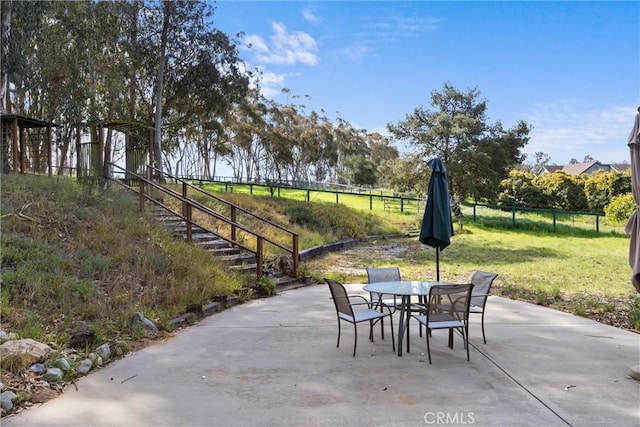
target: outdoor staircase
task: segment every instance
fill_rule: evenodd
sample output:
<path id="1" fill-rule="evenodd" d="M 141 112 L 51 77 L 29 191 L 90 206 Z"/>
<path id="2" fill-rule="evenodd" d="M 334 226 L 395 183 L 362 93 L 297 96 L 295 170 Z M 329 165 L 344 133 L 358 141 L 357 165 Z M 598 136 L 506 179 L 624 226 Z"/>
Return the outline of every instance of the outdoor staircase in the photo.
<path id="1" fill-rule="evenodd" d="M 192 226 L 191 235 L 191 244 L 204 249 L 218 260 L 225 264 L 231 270 L 241 271 L 255 274 L 257 268 L 256 259 L 254 254 L 246 252 L 214 234 L 198 226 Z M 153 218 L 164 225 L 171 233 L 177 239 L 187 240 L 187 226 L 185 220 L 174 214 L 158 206 L 149 204 L 148 208 Z M 295 278 L 276 272 L 271 276 L 274 281 L 276 286 L 276 290 L 284 290 L 293 286 L 298 282 Z"/>

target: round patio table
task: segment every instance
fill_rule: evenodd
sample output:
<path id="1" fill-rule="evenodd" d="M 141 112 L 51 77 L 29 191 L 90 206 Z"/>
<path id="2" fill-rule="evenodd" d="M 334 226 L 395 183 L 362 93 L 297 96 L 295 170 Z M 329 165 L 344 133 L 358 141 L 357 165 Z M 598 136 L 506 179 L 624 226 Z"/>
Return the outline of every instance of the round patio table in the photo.
<path id="1" fill-rule="evenodd" d="M 410 301 L 412 296 L 424 297 L 429 295 L 430 290 L 432 286 L 445 285 L 449 285 L 452 283 L 432 281 L 385 281 L 381 282 L 369 283 L 362 288 L 366 291 L 381 294 L 395 295 L 401 297 L 402 301 L 400 308 L 400 319 L 398 329 L 398 356 L 402 356 L 402 345 L 404 333 L 408 326 L 410 311 Z M 407 352 L 409 352 L 409 337 L 407 337 Z"/>

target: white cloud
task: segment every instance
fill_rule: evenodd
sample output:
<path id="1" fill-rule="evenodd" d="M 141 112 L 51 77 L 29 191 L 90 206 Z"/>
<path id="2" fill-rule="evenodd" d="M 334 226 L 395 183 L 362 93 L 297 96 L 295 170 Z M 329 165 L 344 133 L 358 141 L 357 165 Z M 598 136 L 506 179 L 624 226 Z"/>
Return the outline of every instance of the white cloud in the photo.
<path id="1" fill-rule="evenodd" d="M 563 102 L 538 108 L 524 120 L 534 127 L 530 134 L 530 140 L 525 150 L 529 155 L 539 151 L 549 154 L 553 162 L 563 164 L 574 158 L 581 161 L 586 155 L 590 155 L 597 160 L 608 163 L 620 162 L 628 159 L 627 138 L 632 128 L 635 106 L 583 107 L 577 102 Z"/>
<path id="2" fill-rule="evenodd" d="M 360 61 L 371 54 L 374 50 L 370 42 L 366 41 L 362 41 L 358 42 L 355 42 L 347 46 L 342 49 L 342 53 L 351 59 L 355 61 Z"/>
<path id="3" fill-rule="evenodd" d="M 279 74 L 267 71 L 263 71 L 260 76 L 260 80 L 259 84 L 262 95 L 268 98 L 272 98 L 280 93 L 285 81 L 286 76 L 283 74 Z"/>
<path id="4" fill-rule="evenodd" d="M 263 38 L 257 35 L 248 35 L 245 39 L 246 43 L 245 45 L 249 48 L 259 52 L 268 52 L 269 50 L 266 43 Z"/>
<path id="5" fill-rule="evenodd" d="M 316 14 L 314 9 L 310 7 L 303 9 L 301 13 L 305 21 L 312 23 L 316 23 L 320 20 L 318 16 Z"/>
<path id="6" fill-rule="evenodd" d="M 258 48 L 255 56 L 259 63 L 266 64 L 280 64 L 291 65 L 299 62 L 308 65 L 316 65 L 318 62 L 318 56 L 316 55 L 317 47 L 316 41 L 307 33 L 300 31 L 289 33 L 284 24 L 275 22 L 272 26 L 274 33 L 269 39 L 269 45 L 265 44 L 263 39 L 258 36 L 248 36 L 247 39 L 251 39 L 261 43 L 257 44 Z"/>

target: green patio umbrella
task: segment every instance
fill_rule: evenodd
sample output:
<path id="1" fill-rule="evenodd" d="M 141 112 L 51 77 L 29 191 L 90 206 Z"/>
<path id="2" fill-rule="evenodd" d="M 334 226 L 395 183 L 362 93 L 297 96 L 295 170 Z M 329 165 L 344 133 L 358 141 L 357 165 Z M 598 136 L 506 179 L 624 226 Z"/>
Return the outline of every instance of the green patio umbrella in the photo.
<path id="1" fill-rule="evenodd" d="M 450 204 L 450 197 L 446 169 L 442 162 L 439 158 L 433 158 L 428 162 L 428 166 L 432 168 L 433 171 L 429 182 L 427 200 L 422 224 L 419 237 L 420 242 L 436 249 L 436 280 L 440 281 L 439 262 L 439 252 L 451 244 L 451 238 L 454 234 Z"/>

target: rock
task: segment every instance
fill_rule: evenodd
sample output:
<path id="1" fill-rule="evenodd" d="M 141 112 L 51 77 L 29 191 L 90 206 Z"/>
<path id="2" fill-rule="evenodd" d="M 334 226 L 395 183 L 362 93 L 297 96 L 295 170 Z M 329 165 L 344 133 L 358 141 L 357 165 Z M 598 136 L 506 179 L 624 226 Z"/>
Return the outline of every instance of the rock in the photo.
<path id="1" fill-rule="evenodd" d="M 45 381 L 56 384 L 62 382 L 63 378 L 63 372 L 60 368 L 53 367 L 49 368 L 48 368 L 46 373 L 45 373 L 43 377 Z"/>
<path id="2" fill-rule="evenodd" d="M 89 359 L 82 359 L 78 364 L 76 368 L 76 371 L 81 375 L 85 375 L 91 370 L 93 366 L 93 362 Z"/>
<path id="3" fill-rule="evenodd" d="M 0 394 L 0 407 L 6 411 L 10 411 L 13 407 L 13 402 L 17 397 L 17 395 L 11 391 L 5 391 L 1 393 Z"/>
<path id="4" fill-rule="evenodd" d="M 273 265 L 276 270 L 282 273 L 287 274 L 293 270 L 293 260 L 291 255 L 285 254 L 281 254 L 276 257 L 273 262 Z"/>
<path id="5" fill-rule="evenodd" d="M 140 312 L 135 312 L 132 316 L 129 321 L 129 325 L 132 330 L 136 330 L 141 329 L 146 337 L 154 335 L 159 332 L 157 327 L 152 321 L 147 318 Z"/>
<path id="6" fill-rule="evenodd" d="M 2 360 L 2 366 L 10 370 L 14 369 L 16 370 L 25 369 L 32 364 L 45 361 L 44 360 L 54 351 L 47 345 L 28 338 L 26 339 L 7 341 L 0 345 L 0 360 Z"/>
<path id="7" fill-rule="evenodd" d="M 35 404 L 42 403 L 54 398 L 59 394 L 54 390 L 47 388 L 40 388 L 33 393 L 31 397 L 31 402 Z"/>
<path id="8" fill-rule="evenodd" d="M 88 357 L 92 362 L 94 366 L 102 366 L 103 362 L 103 358 L 95 353 L 90 353 L 88 356 Z"/>
<path id="9" fill-rule="evenodd" d="M 43 374 L 46 370 L 45 364 L 37 363 L 32 365 L 31 364 L 30 369 L 31 371 L 37 374 Z"/>
<path id="10" fill-rule="evenodd" d="M 110 346 L 107 342 L 95 349 L 95 353 L 104 361 L 108 360 L 111 356 L 111 351 Z"/>
<path id="11" fill-rule="evenodd" d="M 93 327 L 89 325 L 83 321 L 79 321 L 81 322 L 77 322 L 70 334 L 70 346 L 78 348 L 84 348 L 89 347 L 95 344 L 96 340 L 96 336 Z"/>
<path id="12" fill-rule="evenodd" d="M 53 366 L 61 369 L 65 372 L 70 370 L 71 369 L 71 365 L 68 359 L 64 358 L 60 358 L 53 363 Z"/>
<path id="13" fill-rule="evenodd" d="M 11 332 L 7 333 L 6 331 L 2 330 L 0 330 L 0 343 L 3 343 L 10 340 L 16 340 L 18 339 L 18 335 L 15 333 Z"/>

